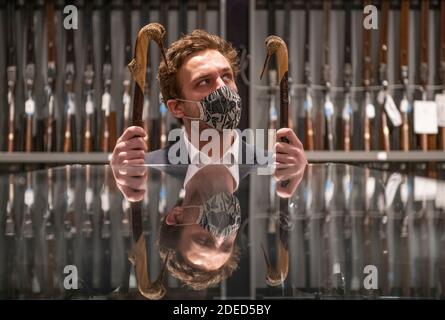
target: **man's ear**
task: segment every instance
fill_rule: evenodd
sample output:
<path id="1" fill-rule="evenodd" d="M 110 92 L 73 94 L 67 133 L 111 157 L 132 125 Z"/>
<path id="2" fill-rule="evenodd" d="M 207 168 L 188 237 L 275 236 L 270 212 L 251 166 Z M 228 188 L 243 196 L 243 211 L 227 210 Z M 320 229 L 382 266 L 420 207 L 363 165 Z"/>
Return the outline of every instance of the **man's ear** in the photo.
<path id="1" fill-rule="evenodd" d="M 181 207 L 174 207 L 168 214 L 166 217 L 165 221 L 167 225 L 175 225 L 179 223 L 178 218 L 183 212 Z"/>
<path id="2" fill-rule="evenodd" d="M 169 111 L 175 118 L 183 118 L 184 116 L 184 104 L 180 101 L 173 99 L 169 99 L 166 104 Z"/>

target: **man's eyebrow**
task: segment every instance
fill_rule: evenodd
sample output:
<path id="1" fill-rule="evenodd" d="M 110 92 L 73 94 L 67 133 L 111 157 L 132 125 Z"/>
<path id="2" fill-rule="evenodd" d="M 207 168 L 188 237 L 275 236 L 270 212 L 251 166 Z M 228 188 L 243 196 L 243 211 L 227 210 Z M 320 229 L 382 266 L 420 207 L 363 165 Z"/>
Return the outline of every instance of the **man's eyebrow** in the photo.
<path id="1" fill-rule="evenodd" d="M 202 74 L 197 76 L 196 78 L 192 79 L 192 81 L 190 82 L 194 83 L 207 78 L 210 76 L 211 76 L 212 73 L 205 73 L 207 74 Z M 225 68 L 221 69 L 221 72 L 225 72 L 233 70 L 229 67 L 223 67 Z"/>

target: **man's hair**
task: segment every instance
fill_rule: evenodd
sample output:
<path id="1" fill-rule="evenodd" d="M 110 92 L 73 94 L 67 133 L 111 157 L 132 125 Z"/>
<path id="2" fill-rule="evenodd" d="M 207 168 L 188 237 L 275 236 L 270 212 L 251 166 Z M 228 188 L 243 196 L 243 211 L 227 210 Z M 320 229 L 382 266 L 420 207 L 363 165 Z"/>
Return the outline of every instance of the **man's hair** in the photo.
<path id="1" fill-rule="evenodd" d="M 187 263 L 177 248 L 179 237 L 183 229 L 183 227 L 168 225 L 164 220 L 161 225 L 159 240 L 159 249 L 162 262 L 168 257 L 166 264 L 167 269 L 172 276 L 182 281 L 184 285 L 194 290 L 203 290 L 207 288 L 216 286 L 232 274 L 237 269 L 239 260 L 240 252 L 239 247 L 235 244 L 232 252 L 227 262 L 217 270 L 209 271 L 196 268 Z"/>
<path id="2" fill-rule="evenodd" d="M 163 99 L 166 103 L 170 99 L 181 97 L 181 85 L 178 80 L 178 73 L 182 65 L 187 57 L 196 52 L 202 51 L 210 49 L 216 50 L 222 54 L 228 61 L 231 67 L 235 77 L 239 74 L 239 63 L 236 49 L 228 42 L 216 35 L 210 34 L 203 30 L 195 30 L 190 34 L 184 35 L 178 40 L 171 44 L 167 51 L 168 69 L 163 59 L 161 61 L 158 71 L 158 79 Z"/>

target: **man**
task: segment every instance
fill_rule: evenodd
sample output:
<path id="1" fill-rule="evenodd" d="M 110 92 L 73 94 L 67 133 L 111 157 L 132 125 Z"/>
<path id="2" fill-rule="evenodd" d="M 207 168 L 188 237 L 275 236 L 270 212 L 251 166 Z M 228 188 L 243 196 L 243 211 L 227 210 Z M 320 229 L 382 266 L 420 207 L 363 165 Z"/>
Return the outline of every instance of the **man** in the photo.
<path id="1" fill-rule="evenodd" d="M 241 111 L 241 100 L 237 92 L 236 80 L 239 70 L 236 50 L 227 42 L 219 37 L 200 30 L 196 30 L 189 35 L 186 35 L 171 45 L 167 52 L 168 68 L 163 60 L 158 71 L 158 75 L 162 96 L 170 113 L 183 124 L 183 133 L 178 142 L 167 148 L 146 154 L 147 148 L 144 138 L 148 135 L 141 127 L 129 127 L 118 140 L 111 159 L 111 165 L 169 164 L 178 163 L 177 159 L 184 159 L 184 153 L 186 163 L 220 163 L 227 160 L 241 164 L 246 162 L 253 154 L 253 164 L 257 164 L 258 150 L 242 141 L 235 129 L 239 122 Z M 291 128 L 283 128 L 278 130 L 276 136 L 278 142 L 285 138 L 291 143 L 279 142 L 275 144 L 276 150 L 274 157 L 278 170 L 297 164 L 307 163 L 302 144 Z M 202 134 L 210 129 L 217 133 L 217 140 L 202 139 Z M 219 148 L 208 147 L 209 143 Z M 193 135 L 198 136 L 200 139 L 193 139 Z"/>

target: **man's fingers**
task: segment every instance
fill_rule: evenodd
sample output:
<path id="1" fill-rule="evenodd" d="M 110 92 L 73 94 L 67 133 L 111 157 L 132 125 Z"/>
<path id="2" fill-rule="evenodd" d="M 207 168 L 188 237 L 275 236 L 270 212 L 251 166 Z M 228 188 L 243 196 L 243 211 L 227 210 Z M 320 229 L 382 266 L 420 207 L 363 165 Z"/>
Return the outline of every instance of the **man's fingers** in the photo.
<path id="1" fill-rule="evenodd" d="M 123 161 L 123 165 L 143 165 L 145 164 L 144 159 L 133 159 L 131 160 L 125 160 Z"/>
<path id="2" fill-rule="evenodd" d="M 131 138 L 138 137 L 144 137 L 147 135 L 145 131 L 142 127 L 136 126 L 132 126 L 128 128 L 127 128 L 122 135 L 117 141 L 117 143 L 124 141 L 130 140 Z"/>
<path id="3" fill-rule="evenodd" d="M 145 190 L 139 190 L 133 189 L 129 187 L 122 185 L 120 185 L 120 189 L 124 195 L 127 200 L 131 202 L 138 202 L 144 200 Z"/>
<path id="4" fill-rule="evenodd" d="M 279 128 L 281 129 L 277 130 L 276 137 L 277 141 L 281 141 L 283 137 L 284 138 L 288 138 L 287 139 L 291 145 L 303 148 L 303 146 L 301 142 L 298 138 L 294 132 L 291 128 Z"/>
<path id="5" fill-rule="evenodd" d="M 274 156 L 275 162 L 279 163 L 280 164 L 297 164 L 298 162 L 298 157 L 294 155 L 292 155 L 281 153 L 275 153 Z"/>
<path id="6" fill-rule="evenodd" d="M 281 183 L 277 183 L 277 191 L 276 189 L 277 195 L 281 198 L 289 198 L 293 195 L 299 184 L 301 180 L 302 179 L 294 178 L 293 178 L 289 180 L 289 182 L 284 186 L 282 186 Z"/>
<path id="7" fill-rule="evenodd" d="M 121 186 L 125 186 L 135 190 L 145 190 L 147 185 L 147 176 L 138 177 L 134 177 L 128 176 L 124 175 L 126 176 L 117 176 L 116 178 L 116 182 Z"/>
<path id="8" fill-rule="evenodd" d="M 140 159 L 144 159 L 145 157 L 145 151 L 143 150 L 131 150 L 127 151 L 123 151 L 118 155 L 126 160 Z"/>

